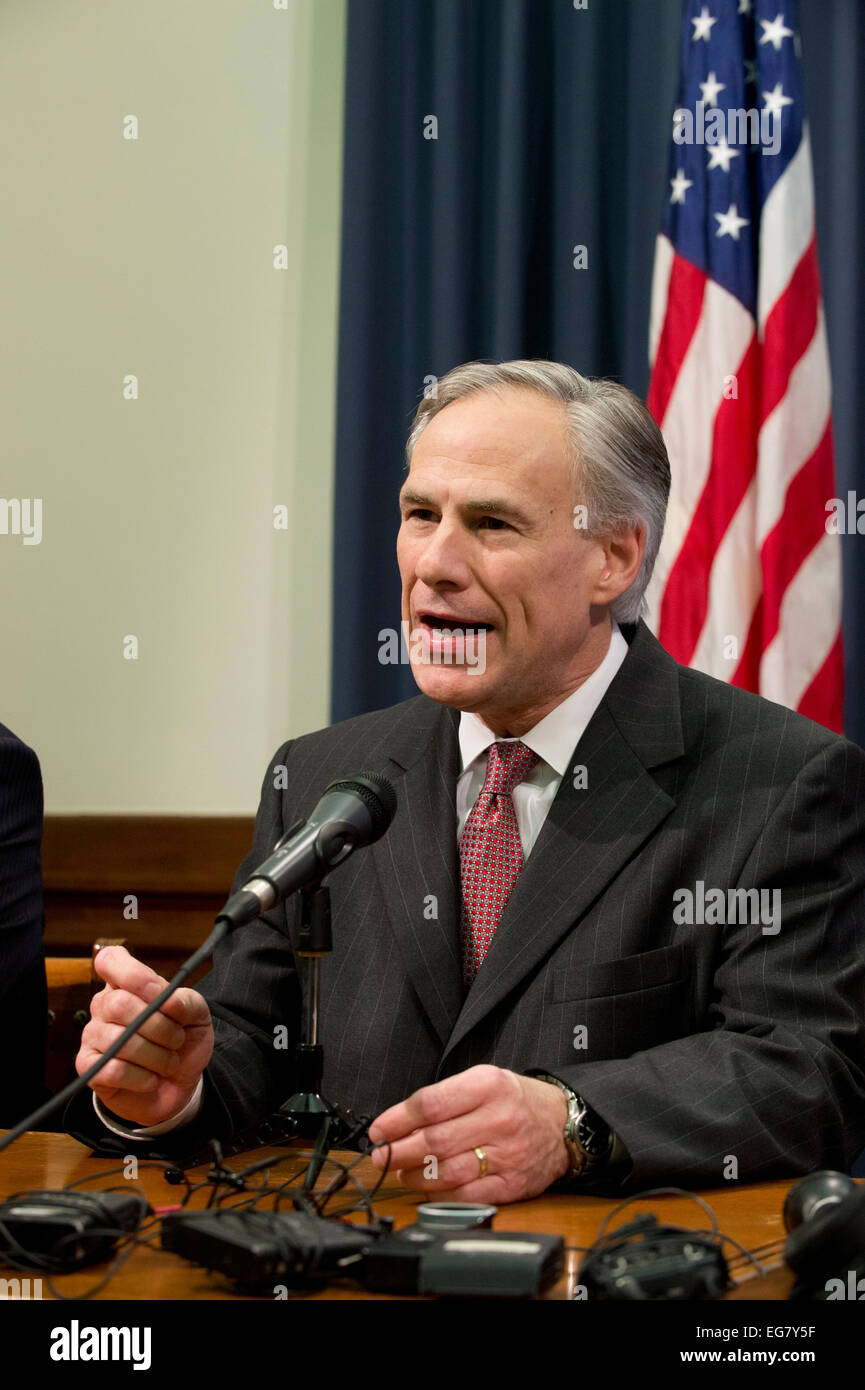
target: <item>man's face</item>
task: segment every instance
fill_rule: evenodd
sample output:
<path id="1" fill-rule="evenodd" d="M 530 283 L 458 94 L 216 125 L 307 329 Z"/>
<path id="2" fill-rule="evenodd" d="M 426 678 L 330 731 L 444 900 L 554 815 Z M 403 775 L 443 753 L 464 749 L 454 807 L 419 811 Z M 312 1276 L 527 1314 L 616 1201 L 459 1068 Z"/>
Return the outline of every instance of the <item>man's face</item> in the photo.
<path id="1" fill-rule="evenodd" d="M 411 660 L 419 688 L 433 700 L 478 714 L 499 734 L 524 732 L 576 688 L 603 658 L 609 635 L 608 608 L 599 608 L 598 581 L 606 564 L 604 548 L 575 527 L 569 441 L 564 406 L 530 391 L 514 389 L 500 395 L 485 391 L 450 404 L 431 420 L 420 437 L 400 496 L 401 524 L 396 548 L 402 583 L 402 618 L 411 633 L 424 632 L 426 661 Z M 436 628 L 454 631 L 462 625 L 485 630 L 483 659 L 475 666 L 450 662 Z"/>

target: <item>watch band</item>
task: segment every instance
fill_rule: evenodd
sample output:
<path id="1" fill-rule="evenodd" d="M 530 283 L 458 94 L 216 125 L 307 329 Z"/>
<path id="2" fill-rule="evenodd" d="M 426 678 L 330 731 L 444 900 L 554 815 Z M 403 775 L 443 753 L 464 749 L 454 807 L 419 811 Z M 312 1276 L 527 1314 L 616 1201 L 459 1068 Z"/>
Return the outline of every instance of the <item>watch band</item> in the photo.
<path id="1" fill-rule="evenodd" d="M 535 1078 L 556 1086 L 565 1096 L 568 1103 L 568 1112 L 563 1133 L 563 1137 L 571 1162 L 570 1172 L 558 1181 L 567 1183 L 579 1179 L 584 1179 L 601 1173 L 608 1165 L 616 1143 L 615 1133 L 584 1099 L 558 1078 L 548 1073 L 536 1071 L 531 1073 Z"/>

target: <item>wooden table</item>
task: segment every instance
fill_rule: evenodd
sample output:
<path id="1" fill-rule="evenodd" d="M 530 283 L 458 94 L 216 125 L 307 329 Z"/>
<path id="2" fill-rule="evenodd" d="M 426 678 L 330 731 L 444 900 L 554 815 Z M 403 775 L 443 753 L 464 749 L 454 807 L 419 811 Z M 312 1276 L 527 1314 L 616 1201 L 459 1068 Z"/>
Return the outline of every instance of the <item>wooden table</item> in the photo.
<path id="1" fill-rule="evenodd" d="M 753 1184 L 732 1184 L 700 1193 L 716 1214 L 721 1231 L 732 1236 L 774 1270 L 764 1279 L 756 1278 L 753 1268 L 730 1246 L 724 1247 L 737 1288 L 728 1298 L 786 1299 L 793 1278 L 780 1264 L 784 1230 L 780 1214 L 791 1180 Z M 32 1132 L 0 1155 L 0 1197 L 28 1189 L 57 1189 L 91 1176 L 90 1188 L 124 1185 L 126 1181 L 115 1160 L 94 1157 L 76 1141 L 66 1135 Z M 152 1246 L 136 1249 L 97 1298 L 119 1300 L 236 1300 L 243 1298 L 219 1278 L 159 1248 L 157 1235 Z M 563 1234 L 569 1247 L 587 1247 L 593 1242 L 604 1217 L 617 1203 L 598 1197 L 547 1194 L 533 1200 L 500 1207 L 495 1229 Z M 696 1203 L 684 1196 L 642 1198 L 612 1223 L 618 1225 L 641 1211 L 652 1210 L 661 1220 L 705 1230 L 709 1221 Z M 374 1204 L 378 1214 L 393 1216 L 396 1227 L 413 1223 L 422 1194 L 403 1190 L 395 1176 L 387 1175 Z M 137 1183 L 155 1209 L 179 1204 L 186 1189 L 168 1184 L 159 1166 L 146 1166 L 141 1161 Z M 284 1160 L 271 1172 L 271 1182 L 283 1181 L 305 1165 L 299 1148 L 263 1149 L 226 1160 L 233 1171 L 269 1154 Z M 107 1264 L 56 1278 L 65 1296 L 77 1298 L 105 1273 Z M 306 1299 L 374 1299 L 388 1296 L 372 1294 L 347 1281 L 301 1295 Z M 571 1249 L 565 1276 L 547 1296 L 559 1300 L 573 1298 L 581 1254 Z M 356 1170 L 367 1189 L 374 1186 L 380 1174 L 367 1158 L 361 1160 Z M 205 1206 L 209 1193 L 203 1188 L 188 1203 L 189 1209 Z M 348 1205 L 345 1188 L 332 1199 L 331 1208 Z M 191 1182 L 203 1180 L 207 1166 L 188 1171 Z M 348 1163 L 358 1155 L 345 1153 L 336 1155 Z"/>

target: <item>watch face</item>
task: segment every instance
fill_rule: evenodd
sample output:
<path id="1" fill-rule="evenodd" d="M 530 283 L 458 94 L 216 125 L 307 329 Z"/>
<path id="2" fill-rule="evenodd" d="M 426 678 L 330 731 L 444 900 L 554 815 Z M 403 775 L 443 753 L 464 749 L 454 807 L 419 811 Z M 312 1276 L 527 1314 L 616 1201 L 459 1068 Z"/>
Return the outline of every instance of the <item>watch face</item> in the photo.
<path id="1" fill-rule="evenodd" d="M 578 1134 L 579 1142 L 585 1153 L 593 1158 L 600 1158 L 605 1156 L 610 1148 L 612 1135 L 609 1126 L 591 1109 L 587 1108 L 582 1116 L 578 1125 Z"/>

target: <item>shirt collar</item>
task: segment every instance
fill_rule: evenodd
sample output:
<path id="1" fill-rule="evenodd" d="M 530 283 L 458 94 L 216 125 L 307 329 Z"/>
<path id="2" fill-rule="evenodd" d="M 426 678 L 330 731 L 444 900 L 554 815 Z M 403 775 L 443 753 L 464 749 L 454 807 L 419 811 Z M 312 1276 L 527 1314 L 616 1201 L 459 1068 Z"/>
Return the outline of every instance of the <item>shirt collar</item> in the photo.
<path id="1" fill-rule="evenodd" d="M 566 771 L 571 755 L 628 652 L 628 645 L 617 623 L 613 621 L 611 638 L 606 655 L 600 664 L 578 688 L 521 737 L 521 741 L 530 748 L 561 777 Z M 484 754 L 497 737 L 476 714 L 464 711 L 460 715 L 459 738 L 462 771 L 466 770 L 474 760 Z"/>

